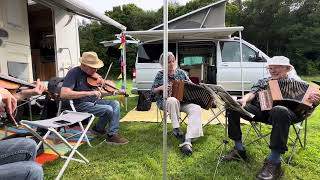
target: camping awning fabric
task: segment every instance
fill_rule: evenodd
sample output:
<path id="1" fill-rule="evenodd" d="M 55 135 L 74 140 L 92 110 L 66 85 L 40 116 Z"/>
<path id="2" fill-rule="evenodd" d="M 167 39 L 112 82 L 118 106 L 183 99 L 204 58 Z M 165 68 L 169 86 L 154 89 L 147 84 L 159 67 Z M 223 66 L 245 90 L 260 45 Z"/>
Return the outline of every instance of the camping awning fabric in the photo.
<path id="1" fill-rule="evenodd" d="M 234 33 L 234 32 L 241 31 L 244 29 L 241 25 L 237 27 L 230 27 L 212 28 L 208 28 L 186 29 L 169 29 L 168 32 L 168 37 L 169 41 L 172 40 L 208 40 L 213 39 L 224 38 L 228 37 Z M 146 31 L 125 31 L 124 34 L 129 35 L 143 42 L 154 41 L 163 39 L 163 30 L 150 30 Z"/>
<path id="2" fill-rule="evenodd" d="M 36 2 L 50 6 L 50 7 L 53 6 L 61 8 L 69 12 L 88 18 L 97 20 L 103 23 L 106 23 L 114 26 L 123 31 L 127 30 L 126 29 L 126 27 L 118 22 L 110 18 L 102 13 L 100 13 L 91 7 L 82 2 L 75 0 L 33 0 Z"/>

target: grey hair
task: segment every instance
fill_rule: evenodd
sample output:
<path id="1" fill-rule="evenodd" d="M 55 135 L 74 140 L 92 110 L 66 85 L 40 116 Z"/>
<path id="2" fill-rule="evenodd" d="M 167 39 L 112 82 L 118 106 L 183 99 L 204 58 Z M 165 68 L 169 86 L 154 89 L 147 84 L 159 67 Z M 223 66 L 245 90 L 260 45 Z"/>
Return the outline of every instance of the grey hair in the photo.
<path id="1" fill-rule="evenodd" d="M 159 62 L 162 67 L 163 65 L 164 57 L 163 59 L 164 54 L 163 52 L 160 56 L 159 61 Z M 173 53 L 172 52 L 168 52 L 168 57 L 171 56 L 175 57 Z"/>

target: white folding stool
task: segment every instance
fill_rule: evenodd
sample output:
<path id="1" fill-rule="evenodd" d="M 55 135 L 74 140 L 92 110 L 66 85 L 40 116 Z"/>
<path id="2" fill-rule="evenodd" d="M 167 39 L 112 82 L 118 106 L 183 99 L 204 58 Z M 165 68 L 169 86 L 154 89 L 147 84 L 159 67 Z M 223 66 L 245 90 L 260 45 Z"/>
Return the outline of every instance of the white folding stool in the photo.
<path id="1" fill-rule="evenodd" d="M 32 121 L 22 120 L 20 123 L 27 129 L 36 137 L 42 141 L 38 144 L 37 148 L 39 148 L 42 142 L 46 145 L 51 149 L 60 157 L 66 159 L 66 160 L 56 179 L 60 179 L 62 176 L 70 161 L 72 160 L 83 163 L 89 163 L 88 159 L 85 158 L 77 149 L 80 145 L 81 141 L 85 138 L 89 145 L 90 144 L 89 140 L 86 134 L 94 119 L 94 115 L 89 113 L 69 111 L 65 111 L 60 114 L 62 115 L 49 119 L 36 121 Z M 78 123 L 82 131 L 82 133 L 79 138 L 75 146 L 73 146 L 62 136 L 59 133 L 56 129 L 75 124 Z M 45 139 L 52 133 L 66 145 L 70 148 L 71 151 L 68 157 L 61 154 Z M 38 128 L 36 127 L 42 128 L 48 130 L 46 134 L 42 137 L 32 128 Z M 85 129 L 82 124 L 82 120 L 83 121 L 90 118 L 89 122 Z M 76 152 L 82 159 L 72 158 Z"/>

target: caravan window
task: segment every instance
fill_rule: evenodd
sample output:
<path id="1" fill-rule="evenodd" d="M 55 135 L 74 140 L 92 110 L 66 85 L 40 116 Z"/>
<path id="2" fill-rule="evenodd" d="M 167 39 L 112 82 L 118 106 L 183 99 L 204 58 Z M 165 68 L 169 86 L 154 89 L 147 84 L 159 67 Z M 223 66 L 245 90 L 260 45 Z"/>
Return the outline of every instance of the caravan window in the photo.
<path id="1" fill-rule="evenodd" d="M 240 49 L 239 42 L 220 42 L 220 44 L 222 55 L 222 61 L 225 62 L 240 62 Z M 256 55 L 256 52 L 244 44 L 242 44 L 243 62 L 249 62 L 255 59 Z"/>
<path id="2" fill-rule="evenodd" d="M 138 48 L 138 63 L 157 63 L 159 62 L 159 58 L 163 51 L 163 44 L 161 43 L 157 43 L 159 44 L 141 44 Z M 176 45 L 173 43 L 169 43 L 169 45 L 168 49 L 175 54 L 176 50 Z"/>

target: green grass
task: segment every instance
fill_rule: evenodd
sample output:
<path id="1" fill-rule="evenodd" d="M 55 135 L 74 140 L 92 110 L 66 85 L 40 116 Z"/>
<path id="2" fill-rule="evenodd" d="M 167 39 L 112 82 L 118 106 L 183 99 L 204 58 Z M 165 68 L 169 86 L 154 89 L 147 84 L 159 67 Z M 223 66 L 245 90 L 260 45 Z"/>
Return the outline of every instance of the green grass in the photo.
<path id="1" fill-rule="evenodd" d="M 131 122 L 121 122 L 121 134 L 130 140 L 129 144 L 121 146 L 115 146 L 104 144 L 98 144 L 103 140 L 102 138 L 93 140 L 93 149 L 86 145 L 82 145 L 79 149 L 90 161 L 89 165 L 73 162 L 70 163 L 64 174 L 63 179 L 162 179 L 162 128 L 155 123 Z M 219 125 L 214 126 L 210 125 L 204 128 L 205 136 L 195 142 L 193 148 L 194 152 L 191 157 L 186 157 L 181 154 L 178 148 L 179 143 L 171 134 L 171 125 L 168 123 L 168 166 L 167 164 L 168 179 L 213 179 L 216 164 L 219 151 L 214 151 L 221 142 L 224 136 L 224 129 Z M 320 162 L 320 138 L 319 134 L 320 126 L 320 110 L 319 106 L 308 121 L 308 138 L 306 151 L 297 145 L 297 150 L 291 165 L 283 165 L 285 172 L 283 179 L 319 179 L 320 169 L 318 165 Z M 248 162 L 223 162 L 219 167 L 216 179 L 253 179 L 260 168 L 265 157 L 269 152 L 268 148 L 262 141 L 246 147 L 249 157 Z M 60 159 L 44 166 L 45 179 L 54 179 L 65 161 Z M 136 95 L 129 98 L 129 109 L 133 109 L 136 105 L 137 99 Z M 263 131 L 268 133 L 270 126 L 263 125 Z M 255 139 L 255 132 L 250 132 L 250 139 Z M 245 125 L 242 128 L 244 134 L 249 126 Z M 284 160 L 288 159 L 289 151 L 283 156 Z M 233 144 L 229 143 L 226 149 L 231 149 Z M 126 114 L 123 110 L 122 116 Z M 293 130 L 290 135 L 294 135 Z"/>
<path id="2" fill-rule="evenodd" d="M 302 79 L 306 81 L 311 82 L 313 80 L 315 80 L 320 81 L 320 75 L 316 75 L 314 76 L 302 76 Z"/>

